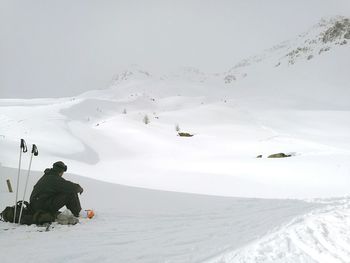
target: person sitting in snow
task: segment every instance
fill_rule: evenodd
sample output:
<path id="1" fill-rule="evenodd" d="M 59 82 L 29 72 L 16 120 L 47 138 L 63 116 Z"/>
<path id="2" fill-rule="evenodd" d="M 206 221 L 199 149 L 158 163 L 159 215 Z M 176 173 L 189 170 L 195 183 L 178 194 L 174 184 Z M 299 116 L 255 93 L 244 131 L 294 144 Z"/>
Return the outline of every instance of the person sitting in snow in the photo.
<path id="1" fill-rule="evenodd" d="M 63 173 L 67 171 L 67 167 L 62 161 L 54 162 L 52 169 L 46 169 L 43 176 L 39 180 L 34 187 L 30 197 L 30 204 L 33 210 L 36 211 L 42 210 L 50 213 L 53 215 L 57 215 L 59 210 L 65 205 L 72 213 L 75 217 L 79 217 L 79 214 L 81 210 L 80 200 L 78 194 L 83 194 L 83 188 L 78 184 L 66 180 L 62 177 Z"/>

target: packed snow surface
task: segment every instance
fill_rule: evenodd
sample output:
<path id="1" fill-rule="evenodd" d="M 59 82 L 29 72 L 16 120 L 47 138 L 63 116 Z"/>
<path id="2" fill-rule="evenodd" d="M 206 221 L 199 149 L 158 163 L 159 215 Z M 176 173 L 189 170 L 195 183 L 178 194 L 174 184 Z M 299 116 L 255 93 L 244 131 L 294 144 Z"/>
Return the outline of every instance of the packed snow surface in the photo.
<path id="1" fill-rule="evenodd" d="M 342 198 L 344 199 L 323 200 L 328 204 L 324 207 L 310 212 L 305 215 L 297 217 L 290 222 L 277 229 L 260 239 L 242 248 L 221 255 L 205 262 L 210 263 L 249 262 L 298 262 L 341 263 L 350 261 L 349 229 L 350 229 L 350 198 Z"/>
<path id="2" fill-rule="evenodd" d="M 200 262 L 241 247 L 266 234 L 281 224 L 318 207 L 318 204 L 292 200 L 275 200 L 253 199 L 208 196 L 149 190 L 106 183 L 66 173 L 65 178 L 81 184 L 84 188 L 84 192 L 81 196 L 82 205 L 86 208 L 95 208 L 96 215 L 92 220 L 84 219 L 76 226 L 68 226 L 53 224 L 49 232 L 45 232 L 45 227 L 29 226 L 14 226 L 13 224 L 0 222 L 0 245 L 2 253 L 2 262 L 90 262 L 138 262 L 142 263 L 161 262 Z M 6 193 L 5 185 L 1 185 L 0 192 L 0 208 L 13 202 L 14 194 Z M 17 175 L 17 169 L 1 168 L 0 173 L 13 181 Z M 29 189 L 37 180 L 41 173 L 33 173 L 30 178 Z M 19 248 L 23 249 L 23 253 L 18 253 Z M 22 173 L 22 181 L 27 174 Z"/>

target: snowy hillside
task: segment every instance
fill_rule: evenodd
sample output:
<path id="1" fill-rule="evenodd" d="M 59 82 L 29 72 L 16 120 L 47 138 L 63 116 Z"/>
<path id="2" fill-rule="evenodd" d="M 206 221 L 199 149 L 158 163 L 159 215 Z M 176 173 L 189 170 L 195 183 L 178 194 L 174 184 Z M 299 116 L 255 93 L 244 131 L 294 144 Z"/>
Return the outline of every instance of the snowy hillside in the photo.
<path id="1" fill-rule="evenodd" d="M 68 165 L 67 179 L 79 182 L 85 189 L 82 199 L 83 207 L 97 210 L 97 215 L 92 221 L 82 220 L 78 226 L 70 227 L 54 224 L 49 232 L 43 234 L 37 226 L 14 227 L 10 224 L 0 222 L 0 245 L 4 262 L 206 262 L 210 263 L 261 262 L 350 262 L 349 223 L 350 149 L 350 59 L 350 19 L 343 17 L 335 17 L 320 22 L 309 30 L 258 55 L 248 58 L 222 73 L 208 74 L 198 69 L 187 67 L 173 73 L 152 72 L 135 66 L 116 74 L 111 88 L 90 91 L 75 97 L 55 99 L 0 99 L 0 208 L 13 203 L 14 195 L 6 192 L 5 179 L 15 180 L 20 138 L 24 138 L 30 146 L 33 142 L 38 146 L 39 156 L 34 158 L 30 189 L 44 170 L 55 161 L 62 160 Z M 24 155 L 22 169 L 27 169 L 30 153 Z M 285 153 L 288 158 L 266 158 L 275 153 Z M 193 137 L 180 137 L 177 132 L 190 133 Z M 26 248 L 25 253 L 18 253 L 20 247 Z"/>
<path id="2" fill-rule="evenodd" d="M 92 91 L 73 98 L 20 100 L 0 100 L 1 160 L 4 166 L 17 167 L 17 141 L 22 137 L 39 146 L 42 155 L 33 164 L 35 170 L 43 170 L 52 160 L 61 159 L 67 162 L 72 172 L 89 177 L 116 183 L 158 189 L 207 194 L 253 197 L 320 197 L 344 195 L 348 193 L 350 141 L 349 104 L 348 99 L 350 95 L 348 69 L 350 65 L 349 19 L 338 17 L 320 23 L 294 40 L 282 44 L 260 55 L 241 62 L 226 73 L 209 75 L 192 68 L 186 68 L 175 74 L 156 74 L 136 67 L 115 76 L 115 84 L 109 89 Z M 267 155 L 280 152 L 293 155 L 293 157 L 284 159 L 265 159 Z M 190 138 L 178 137 L 175 128 L 177 124 L 181 131 L 195 134 Z M 144 121 L 147 114 L 150 123 L 146 125 Z M 257 155 L 263 155 L 263 159 L 256 159 Z"/>

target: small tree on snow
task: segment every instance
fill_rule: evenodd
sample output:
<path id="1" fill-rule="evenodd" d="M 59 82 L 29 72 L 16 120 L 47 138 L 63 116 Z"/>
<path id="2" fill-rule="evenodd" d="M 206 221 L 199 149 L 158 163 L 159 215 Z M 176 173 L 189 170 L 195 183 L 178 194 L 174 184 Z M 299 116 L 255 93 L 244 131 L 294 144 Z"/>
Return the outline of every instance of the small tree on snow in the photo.
<path id="1" fill-rule="evenodd" d="M 145 124 L 149 124 L 150 122 L 149 118 L 146 114 L 143 119 L 143 121 Z"/>
<path id="2" fill-rule="evenodd" d="M 127 114 L 127 110 L 125 108 L 123 111 L 123 114 Z"/>
<path id="3" fill-rule="evenodd" d="M 176 132 L 179 132 L 180 130 L 179 124 L 176 124 L 175 128 Z"/>

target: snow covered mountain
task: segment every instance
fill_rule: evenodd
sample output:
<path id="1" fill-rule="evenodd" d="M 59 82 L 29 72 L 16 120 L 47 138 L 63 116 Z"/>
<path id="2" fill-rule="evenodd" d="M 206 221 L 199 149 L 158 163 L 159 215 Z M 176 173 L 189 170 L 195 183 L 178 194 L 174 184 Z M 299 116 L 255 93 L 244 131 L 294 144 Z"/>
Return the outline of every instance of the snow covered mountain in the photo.
<path id="1" fill-rule="evenodd" d="M 15 253 L 18 249 L 15 245 L 25 235 L 21 245 L 38 247 L 41 243 L 42 262 L 48 262 L 54 254 L 56 262 L 69 261 L 132 262 L 348 262 L 350 258 L 349 241 L 346 234 L 349 229 L 349 200 L 348 196 L 350 165 L 350 73 L 350 20 L 343 16 L 322 21 L 306 32 L 263 53 L 240 62 L 226 72 L 209 75 L 194 68 L 184 68 L 175 73 L 156 73 L 134 66 L 117 74 L 110 88 L 90 91 L 75 97 L 55 99 L 0 99 L 0 180 L 7 178 L 14 180 L 18 163 L 18 144 L 21 137 L 38 146 L 40 155 L 33 160 L 34 172 L 30 182 L 31 188 L 44 169 L 56 160 L 63 160 L 68 166 L 69 176 L 85 185 L 84 205 L 97 209 L 99 215 L 94 222 L 83 222 L 73 230 L 58 226 L 48 233 L 55 241 L 53 246 L 33 227 L 12 228 L 9 224 L 0 223 L 0 246 L 10 252 L 4 256 L 6 262 L 37 262 L 37 250 Z M 0 183 L 0 207 L 8 205 L 13 198 Z M 134 187 L 230 197 L 213 197 L 148 190 Z M 268 155 L 282 152 L 290 158 L 270 159 Z M 177 130 L 193 134 L 193 137 L 180 137 Z M 75 241 L 76 250 L 71 250 L 66 238 Z M 30 160 L 28 154 L 22 157 L 25 164 Z M 66 252 L 55 253 L 57 247 Z"/>
<path id="2" fill-rule="evenodd" d="M 114 83 L 109 89 L 92 91 L 73 98 L 20 100 L 1 100 L 1 142 L 2 151 L 0 155 L 3 164 L 12 167 L 17 165 L 15 149 L 19 138 L 23 137 L 39 146 L 43 154 L 33 167 L 40 171 L 53 159 L 61 159 L 68 162 L 73 172 L 105 181 L 150 188 L 207 194 L 254 197 L 313 197 L 345 195 L 348 191 L 348 160 L 350 145 L 349 102 L 350 93 L 348 69 L 350 65 L 349 18 L 337 17 L 329 20 L 323 20 L 307 32 L 264 53 L 241 62 L 225 73 L 206 74 L 192 68 L 186 68 L 175 74 L 158 74 L 141 69 L 137 66 L 116 75 Z M 291 153 L 294 157 L 282 160 L 256 159 L 257 154 L 265 156 L 279 152 Z M 175 130 L 177 124 L 181 131 L 196 134 L 191 138 L 180 138 Z M 147 126 L 143 121 L 146 115 L 150 122 Z M 118 173 L 110 173 L 117 168 Z"/>
<path id="3" fill-rule="evenodd" d="M 268 66 L 268 71 L 271 71 L 270 67 L 279 67 L 285 65 L 289 66 L 319 57 L 323 57 L 326 53 L 335 49 L 337 53 L 341 52 L 339 46 L 348 46 L 350 39 L 350 22 L 349 18 L 340 16 L 328 19 L 323 19 L 316 25 L 307 31 L 301 34 L 294 39 L 281 43 L 275 46 L 261 54 L 251 57 L 239 62 L 229 70 L 223 73 L 209 74 L 202 72 L 198 69 L 189 67 L 181 68 L 177 73 L 156 75 L 134 65 L 128 69 L 116 75 L 114 81 L 116 86 L 123 82 L 133 79 L 142 79 L 157 78 L 162 80 L 173 79 L 185 80 L 202 83 L 213 82 L 231 84 L 248 76 L 255 73 L 256 65 L 260 65 L 259 70 Z M 340 59 L 342 56 L 332 55 L 330 59 Z M 279 70 L 272 73 L 279 73 Z M 313 67 L 313 64 L 307 66 Z M 325 63 L 323 60 L 319 62 Z"/>

